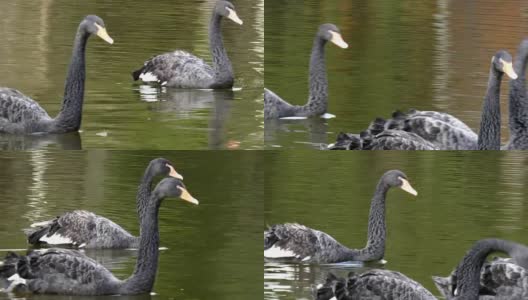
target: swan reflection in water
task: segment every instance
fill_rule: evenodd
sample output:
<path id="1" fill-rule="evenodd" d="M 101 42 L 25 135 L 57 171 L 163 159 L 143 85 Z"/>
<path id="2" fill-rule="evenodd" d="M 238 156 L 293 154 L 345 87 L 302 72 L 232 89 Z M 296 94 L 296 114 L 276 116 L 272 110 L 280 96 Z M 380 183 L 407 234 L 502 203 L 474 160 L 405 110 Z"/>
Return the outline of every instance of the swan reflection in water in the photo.
<path id="1" fill-rule="evenodd" d="M 180 129 L 190 130 L 209 131 L 209 139 L 208 144 L 210 149 L 222 149 L 226 148 L 230 149 L 238 147 L 239 141 L 224 139 L 225 124 L 229 119 L 233 98 L 234 100 L 234 89 L 213 90 L 209 89 L 174 89 L 163 87 L 159 87 L 148 85 L 140 85 L 139 90 L 141 100 L 153 103 L 149 109 L 154 111 L 173 114 L 179 119 L 209 120 L 207 128 L 185 127 Z"/>
<path id="2" fill-rule="evenodd" d="M 327 143 L 328 139 L 328 120 L 320 117 L 310 117 L 312 118 L 298 119 L 277 119 L 265 120 L 265 144 L 272 147 L 282 147 L 279 145 L 284 145 L 289 143 L 282 143 L 281 140 L 285 139 L 292 140 L 292 133 L 299 137 L 294 138 L 294 143 L 299 143 L 306 144 L 315 149 L 320 149 L 321 145 Z"/>
<path id="3" fill-rule="evenodd" d="M 7 150 L 11 151 L 22 150 L 33 150 L 47 148 L 51 148 L 65 150 L 78 150 L 82 149 L 82 144 L 79 132 L 70 132 L 72 133 L 60 134 L 38 134 L 22 135 L 0 134 L 0 150 Z"/>

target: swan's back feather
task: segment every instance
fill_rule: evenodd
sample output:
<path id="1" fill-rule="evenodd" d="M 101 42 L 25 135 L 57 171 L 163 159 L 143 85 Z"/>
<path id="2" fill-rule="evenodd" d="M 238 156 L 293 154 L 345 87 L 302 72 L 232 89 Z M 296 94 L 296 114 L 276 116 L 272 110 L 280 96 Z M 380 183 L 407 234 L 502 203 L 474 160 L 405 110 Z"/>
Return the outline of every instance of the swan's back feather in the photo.
<path id="1" fill-rule="evenodd" d="M 5 266 L 8 262 L 19 277 L 25 279 L 26 289 L 33 293 L 59 294 L 74 295 L 87 295 L 106 294 L 110 289 L 115 287 L 120 282 L 105 267 L 99 264 L 94 260 L 77 251 L 64 249 L 56 249 L 53 248 L 44 250 L 35 250 L 30 252 L 25 256 L 18 256 L 15 262 L 9 258 L 4 261 Z M 4 276 L 0 271 L 0 276 Z"/>
<path id="2" fill-rule="evenodd" d="M 284 100 L 270 90 L 265 88 L 264 91 L 264 113 L 265 119 L 276 119 L 286 117 L 295 116 L 295 107 Z"/>
<path id="3" fill-rule="evenodd" d="M 324 285 L 317 290 L 316 300 L 328 300 L 334 298 L 340 300 L 365 299 L 381 300 L 386 299 L 426 300 L 436 299 L 430 292 L 417 282 L 398 272 L 387 270 L 373 269 L 357 275 L 350 273 L 347 279 L 339 278 L 332 274 L 329 275 Z"/>
<path id="4" fill-rule="evenodd" d="M 397 112 L 393 113 L 393 118 L 388 120 L 386 124 L 386 129 L 401 130 L 414 133 L 420 136 L 424 139 L 432 143 L 440 149 L 447 150 L 474 150 L 478 149 L 478 135 L 460 120 L 449 114 L 432 111 L 425 111 L 411 110 L 407 113 Z"/>
<path id="5" fill-rule="evenodd" d="M 264 233 L 264 256 L 266 257 L 267 253 L 274 252 L 281 250 L 287 253 L 293 253 L 294 257 L 290 256 L 285 258 L 301 261 L 307 261 L 321 263 L 331 263 L 340 261 L 339 257 L 348 249 L 342 245 L 326 233 L 312 229 L 303 225 L 292 223 L 285 224 L 278 224 L 271 227 Z M 267 257 L 270 258 L 278 258 L 276 257 Z"/>
<path id="6" fill-rule="evenodd" d="M 215 75 L 215 70 L 203 60 L 185 51 L 178 50 L 166 53 L 153 57 L 144 63 L 144 67 L 132 73 L 135 80 L 142 79 L 147 82 L 151 81 L 155 81 L 160 84 L 177 88 L 211 88 L 214 83 Z"/>
<path id="7" fill-rule="evenodd" d="M 0 88 L 0 132 L 13 133 L 21 133 L 17 131 L 24 131 L 26 127 L 30 127 L 41 121 L 50 121 L 51 119 L 47 113 L 37 102 L 26 96 L 17 90 L 9 88 Z"/>
<path id="8" fill-rule="evenodd" d="M 516 264 L 510 259 L 497 258 L 490 262 L 485 262 L 481 270 L 479 300 L 488 299 L 504 299 L 519 300 L 528 298 L 528 274 L 526 269 Z M 433 277 L 433 280 L 440 293 L 447 299 L 453 298 L 453 282 L 456 280 L 454 271 L 447 277 Z"/>
<path id="9" fill-rule="evenodd" d="M 45 226 L 29 229 L 27 230 L 28 236 L 28 243 L 35 244 L 45 243 L 53 245 L 60 244 L 68 244 L 74 246 L 86 248 L 120 248 L 137 247 L 137 239 L 117 224 L 108 219 L 87 211 L 77 210 L 76 211 L 68 212 L 52 220 L 41 223 Z"/>

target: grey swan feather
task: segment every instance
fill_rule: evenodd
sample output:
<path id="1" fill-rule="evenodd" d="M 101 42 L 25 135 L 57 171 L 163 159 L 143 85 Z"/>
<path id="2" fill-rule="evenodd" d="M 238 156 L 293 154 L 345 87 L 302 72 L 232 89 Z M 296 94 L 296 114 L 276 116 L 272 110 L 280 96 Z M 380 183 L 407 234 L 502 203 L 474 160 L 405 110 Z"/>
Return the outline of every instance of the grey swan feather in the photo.
<path id="1" fill-rule="evenodd" d="M 238 16 L 232 3 L 220 0 L 216 2 L 213 11 L 211 20 L 209 26 L 209 41 L 213 62 L 212 66 L 208 65 L 205 61 L 185 51 L 179 50 L 155 56 L 145 62 L 141 68 L 131 73 L 133 79 L 148 82 L 158 83 L 164 86 L 175 88 L 208 89 L 218 89 L 233 88 L 234 77 L 231 63 L 224 47 L 221 29 L 221 20 L 225 17 L 240 25 L 244 22 Z"/>
<path id="2" fill-rule="evenodd" d="M 8 285 L 3 289 L 9 292 L 25 292 L 41 294 L 82 295 L 127 295 L 149 293 L 153 288 L 158 264 L 159 242 L 158 214 L 161 203 L 165 197 L 179 197 L 194 204 L 198 204 L 197 200 L 190 195 L 181 181 L 171 176 L 160 181 L 153 192 L 143 213 L 140 217 L 141 235 L 138 256 L 134 273 L 128 278 L 124 280 L 118 279 L 106 268 L 81 252 L 74 250 L 54 248 L 30 251 L 25 256 L 9 252 L 0 268 L 0 279 Z"/>
<path id="3" fill-rule="evenodd" d="M 501 50 L 492 57 L 486 94 L 484 98 L 479 135 L 463 122 L 450 114 L 441 112 L 412 110 L 406 113 L 398 111 L 394 112 L 391 119 L 385 120 L 379 118 L 372 122 L 370 126 L 363 135 L 370 138 L 375 142 L 367 143 L 376 147 L 358 149 L 353 145 L 348 145 L 346 135 L 339 134 L 335 143 L 328 146 L 330 150 L 433 150 L 500 150 L 500 84 L 504 73 L 514 80 L 518 76 L 513 67 L 511 55 L 507 51 Z M 386 134 L 379 135 L 384 131 L 388 131 L 389 139 Z M 369 129 L 375 124 L 375 132 Z M 378 135 L 384 140 L 376 141 Z M 400 131 L 399 135 L 396 131 Z"/>
<path id="4" fill-rule="evenodd" d="M 368 227 L 368 239 L 366 247 L 362 249 L 350 249 L 338 242 L 328 234 L 302 225 L 289 223 L 273 225 L 264 233 L 264 257 L 269 260 L 276 260 L 296 262 L 319 263 L 334 263 L 346 261 L 377 261 L 383 259 L 385 248 L 386 229 L 385 220 L 385 196 L 388 190 L 393 187 L 398 187 L 414 195 L 418 194 L 410 185 L 405 174 L 397 169 L 386 172 L 380 179 L 371 202 Z"/>
<path id="5" fill-rule="evenodd" d="M 509 241 L 492 239 L 487 243 L 494 244 L 489 254 L 496 251 L 502 252 L 510 256 L 509 258 L 495 258 L 490 261 L 485 261 L 480 269 L 479 282 L 479 299 L 509 299 L 513 300 L 520 299 L 528 299 L 528 248 L 524 245 Z M 443 277 L 433 276 L 433 280 L 437 288 L 444 297 L 448 298 L 453 296 L 457 292 L 457 279 L 460 275 L 459 266 L 448 277 Z"/>
<path id="6" fill-rule="evenodd" d="M 322 24 L 319 28 L 314 39 L 310 60 L 309 81 L 309 98 L 307 104 L 300 106 L 292 105 L 280 97 L 269 89 L 264 89 L 264 115 L 265 119 L 277 119 L 287 117 L 308 117 L 321 116 L 327 112 L 328 85 L 327 78 L 325 60 L 325 44 L 329 41 L 341 48 L 347 48 L 348 44 L 344 42 L 337 26 L 333 24 Z"/>
<path id="7" fill-rule="evenodd" d="M 49 246 L 64 246 L 80 248 L 114 249 L 123 248 L 136 248 L 139 246 L 140 238 L 132 235 L 120 226 L 107 218 L 100 216 L 88 211 L 80 210 L 67 212 L 51 220 L 35 223 L 29 228 L 25 230 L 29 244 L 36 246 L 48 245 Z M 183 180 L 182 176 L 176 172 L 171 162 L 163 158 L 158 158 L 151 161 L 145 171 L 137 191 L 137 208 L 139 215 L 143 214 L 146 206 L 151 195 L 151 188 L 154 178 L 158 176 L 169 176 Z"/>
<path id="8" fill-rule="evenodd" d="M 389 300 L 395 299 L 418 300 L 431 300 L 436 299 L 431 292 L 426 289 L 419 283 L 401 273 L 395 271 L 372 269 L 359 274 L 351 273 L 345 278 L 338 278 L 333 274 L 329 274 L 325 283 L 314 290 L 314 299 L 321 300 L 341 300 L 364 299 Z M 455 271 L 454 284 L 454 289 L 444 294 L 445 298 L 449 300 L 507 300 L 526 299 L 526 296 L 518 297 L 512 293 L 510 288 L 506 294 L 492 294 L 497 291 L 484 291 L 480 285 L 481 271 L 488 255 L 497 251 L 515 255 L 515 252 L 524 246 L 508 241 L 496 239 L 485 239 L 476 242 L 461 261 Z"/>
<path id="9" fill-rule="evenodd" d="M 66 81 L 62 108 L 58 115 L 54 118 L 50 117 L 46 111 L 34 100 L 24 95 L 17 90 L 9 88 L 4 88 L 0 87 L 0 133 L 17 134 L 50 133 L 62 133 L 78 131 L 81 125 L 84 95 L 85 73 L 85 50 L 88 39 L 93 33 L 112 45 L 113 39 L 108 35 L 103 20 L 97 16 L 89 15 L 83 19 L 78 28 L 74 42 L 73 51 Z"/>

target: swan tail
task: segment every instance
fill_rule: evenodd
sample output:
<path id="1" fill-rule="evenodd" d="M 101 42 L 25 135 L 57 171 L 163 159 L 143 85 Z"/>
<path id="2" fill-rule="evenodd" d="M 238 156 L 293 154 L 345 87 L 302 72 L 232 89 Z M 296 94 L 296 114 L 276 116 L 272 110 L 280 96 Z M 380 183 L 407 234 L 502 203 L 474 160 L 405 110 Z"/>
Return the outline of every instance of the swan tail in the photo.
<path id="1" fill-rule="evenodd" d="M 135 81 L 139 80 L 140 76 L 143 72 L 144 71 L 146 66 L 141 67 L 140 69 L 136 70 L 131 73 L 133 80 Z"/>
<path id="2" fill-rule="evenodd" d="M 42 238 L 46 236 L 50 235 L 59 229 L 60 225 L 58 223 L 58 217 L 55 219 L 43 222 L 32 224 L 30 228 L 24 230 L 27 236 L 29 244 L 34 245 L 42 243 Z"/>
<path id="3" fill-rule="evenodd" d="M 368 128 L 367 131 L 372 135 L 376 135 L 384 131 L 386 128 L 387 121 L 384 119 L 380 118 L 376 118 L 375 120 L 370 123 Z"/>
<path id="4" fill-rule="evenodd" d="M 342 132 L 341 132 L 337 135 L 336 140 L 336 142 L 327 146 L 328 151 L 329 150 L 361 150 L 362 148 L 362 143 L 360 138 L 359 135 L 355 134 L 350 134 Z"/>

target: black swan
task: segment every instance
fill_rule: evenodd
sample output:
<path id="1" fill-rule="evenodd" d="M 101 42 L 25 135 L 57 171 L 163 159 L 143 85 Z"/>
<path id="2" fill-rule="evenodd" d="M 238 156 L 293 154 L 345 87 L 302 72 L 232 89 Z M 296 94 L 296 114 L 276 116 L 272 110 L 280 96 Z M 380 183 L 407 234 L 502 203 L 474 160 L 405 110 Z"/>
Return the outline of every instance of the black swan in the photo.
<path id="1" fill-rule="evenodd" d="M 528 299 L 528 247 L 514 242 L 496 239 L 489 239 L 478 242 L 481 253 L 476 253 L 485 259 L 490 253 L 498 251 L 508 254 L 511 258 L 496 258 L 488 262 L 486 261 L 480 269 L 480 289 L 479 294 L 483 296 L 479 299 Z M 460 275 L 460 267 L 452 272 L 448 277 L 439 277 L 433 276 L 433 280 L 437 288 L 444 297 L 449 298 L 458 293 L 460 289 L 460 283 L 457 283 L 457 279 Z"/>
<path id="2" fill-rule="evenodd" d="M 377 119 L 370 124 L 375 130 L 367 130 L 363 135 L 369 139 L 369 148 L 363 148 L 357 149 L 356 144 L 365 144 L 361 140 L 358 142 L 354 140 L 352 145 L 347 144 L 346 135 L 340 134 L 335 143 L 329 145 L 327 149 L 374 150 L 468 150 L 500 150 L 500 86 L 503 74 L 506 73 L 510 78 L 515 79 L 517 75 L 513 68 L 511 55 L 505 51 L 501 50 L 492 57 L 486 94 L 484 100 L 481 119 L 480 130 L 478 135 L 474 132 L 464 123 L 450 114 L 433 111 L 425 111 L 411 110 L 407 113 L 395 112 L 390 120 Z M 383 140 L 377 142 L 378 134 Z M 403 131 L 399 134 L 395 131 Z"/>
<path id="3" fill-rule="evenodd" d="M 504 147 L 505 150 L 528 150 L 528 101 L 526 91 L 526 69 L 528 61 L 528 39 L 524 39 L 520 44 L 514 65 L 515 70 L 519 76 L 517 79 L 510 80 L 509 109 L 509 124 L 510 138 L 508 142 Z"/>
<path id="4" fill-rule="evenodd" d="M 179 50 L 155 56 L 145 62 L 141 68 L 133 72 L 132 76 L 134 80 L 141 80 L 144 82 L 154 82 L 166 86 L 176 88 L 213 89 L 233 88 L 234 77 L 231 63 L 224 47 L 221 29 L 221 19 L 225 17 L 240 25 L 244 22 L 238 17 L 233 4 L 227 1 L 218 1 L 214 7 L 211 20 L 209 26 L 209 41 L 213 62 L 212 66 L 208 65 L 205 61 L 187 52 Z"/>
<path id="5" fill-rule="evenodd" d="M 81 252 L 75 250 L 51 248 L 50 249 L 29 251 L 26 256 L 20 256 L 12 252 L 8 253 L 0 269 L 0 278 L 7 280 L 8 286 L 4 289 L 8 292 L 27 292 L 43 294 L 88 295 L 143 294 L 151 291 L 154 284 L 158 264 L 159 244 L 158 211 L 162 201 L 165 197 L 179 197 L 194 204 L 199 202 L 189 194 L 180 180 L 169 177 L 164 179 L 157 185 L 144 209 L 140 222 L 141 232 L 139 251 L 134 274 L 125 280 L 118 279 L 106 268 Z"/>
<path id="6" fill-rule="evenodd" d="M 398 187 L 413 195 L 418 194 L 410 185 L 405 174 L 398 170 L 392 170 L 385 173 L 381 178 L 376 188 L 374 196 L 371 201 L 368 230 L 368 241 L 366 247 L 362 249 L 350 249 L 338 242 L 326 233 L 297 224 L 276 224 L 264 232 L 264 257 L 268 259 L 315 263 L 334 263 L 346 261 L 375 261 L 380 260 L 384 257 L 386 232 L 385 217 L 385 202 L 386 194 L 391 187 Z"/>
<path id="7" fill-rule="evenodd" d="M 17 90 L 8 88 L 0 88 L 0 133 L 19 134 L 46 133 L 62 133 L 78 131 L 81 125 L 84 94 L 85 72 L 85 50 L 88 39 L 90 35 L 95 34 L 112 45 L 113 40 L 107 33 L 103 20 L 97 16 L 91 15 L 84 18 L 78 28 L 74 42 L 72 58 L 69 68 L 65 86 L 64 98 L 61 111 L 55 118 L 51 118 L 48 114 L 37 102 L 26 96 Z"/>
<path id="8" fill-rule="evenodd" d="M 348 278 L 338 278 L 330 273 L 325 283 L 316 290 L 315 300 L 330 300 L 373 299 L 384 300 L 395 299 L 418 300 L 428 300 L 437 299 L 431 293 L 420 284 L 401 273 L 387 270 L 372 269 L 360 274 L 349 273 Z M 454 288 L 443 295 L 449 300 L 508 299 L 512 300 L 519 299 L 526 299 L 526 295 L 520 297 L 512 292 L 512 289 L 504 288 L 505 294 L 492 294 L 497 291 L 483 291 L 480 285 L 481 270 L 488 255 L 493 252 L 499 251 L 512 254 L 519 250 L 526 251 L 526 247 L 511 242 L 497 239 L 486 239 L 476 242 L 464 257 L 455 271 L 454 281 Z M 521 280 L 514 276 L 510 278 L 505 276 L 497 280 L 523 282 L 526 291 L 526 280 Z"/>
<path id="9" fill-rule="evenodd" d="M 88 211 L 76 210 L 64 214 L 52 220 L 32 224 L 30 228 L 25 230 L 28 238 L 28 243 L 34 245 L 40 245 L 44 244 L 57 246 L 59 245 L 83 248 L 136 248 L 139 246 L 140 238 L 132 235 L 120 226 L 108 219 Z M 151 161 L 145 171 L 138 189 L 137 196 L 137 208 L 139 215 L 143 214 L 151 194 L 151 187 L 153 179 L 158 176 L 170 176 L 178 179 L 183 180 L 182 176 L 176 172 L 172 165 L 168 160 L 162 158 L 158 158 Z"/>
<path id="10" fill-rule="evenodd" d="M 329 41 L 341 48 L 347 48 L 348 44 L 344 42 L 337 26 L 330 24 L 324 24 L 319 27 L 314 40 L 310 60 L 309 83 L 309 90 L 310 88 L 308 103 L 301 106 L 296 106 L 290 104 L 268 89 L 264 89 L 264 113 L 265 119 L 275 119 L 287 117 L 306 117 L 321 116 L 327 112 L 328 85 L 326 71 L 324 54 L 325 44 Z"/>

